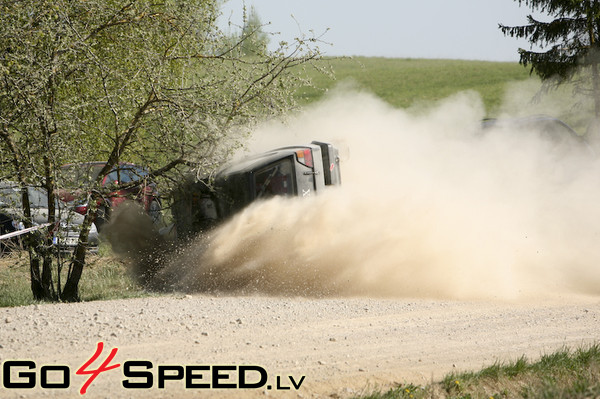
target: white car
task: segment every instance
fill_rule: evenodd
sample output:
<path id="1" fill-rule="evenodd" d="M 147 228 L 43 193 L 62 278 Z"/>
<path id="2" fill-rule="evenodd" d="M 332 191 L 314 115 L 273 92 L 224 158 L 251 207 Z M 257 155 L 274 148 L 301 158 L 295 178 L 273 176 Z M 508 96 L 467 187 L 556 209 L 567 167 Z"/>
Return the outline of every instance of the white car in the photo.
<path id="1" fill-rule="evenodd" d="M 24 229 L 21 190 L 15 182 L 0 182 L 0 236 Z M 81 226 L 85 217 L 66 207 L 64 203 L 57 200 L 55 208 L 57 212 L 57 223 L 53 230 L 53 244 L 58 246 L 60 250 L 68 251 L 74 249 L 78 242 Z M 31 210 L 32 225 L 39 226 L 48 223 L 48 205 L 46 191 L 36 187 L 27 187 Z M 89 250 L 97 250 L 99 238 L 97 228 L 93 223 L 88 236 Z M 1 244 L 4 249 L 10 246 L 6 240 L 1 240 Z"/>

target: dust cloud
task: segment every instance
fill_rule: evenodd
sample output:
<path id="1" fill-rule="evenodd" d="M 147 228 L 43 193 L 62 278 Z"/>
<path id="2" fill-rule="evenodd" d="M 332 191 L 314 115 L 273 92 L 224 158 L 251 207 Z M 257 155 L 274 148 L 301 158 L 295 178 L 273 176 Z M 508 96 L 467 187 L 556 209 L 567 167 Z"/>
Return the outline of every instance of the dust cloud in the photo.
<path id="1" fill-rule="evenodd" d="M 253 204 L 225 224 L 162 258 L 160 267 L 150 271 L 157 286 L 190 292 L 311 296 L 359 296 L 470 299 L 523 299 L 577 294 L 600 295 L 600 165 L 587 147 L 564 150 L 536 134 L 517 134 L 511 131 L 480 133 L 484 109 L 478 95 L 464 92 L 427 109 L 399 110 L 367 93 L 341 90 L 315 106 L 283 122 L 272 122 L 257 129 L 249 146 L 252 151 L 262 151 L 284 145 L 303 144 L 315 140 L 334 142 L 342 153 L 342 185 L 310 199 L 275 198 Z M 147 243 L 156 243 L 145 226 L 135 234 Z"/>

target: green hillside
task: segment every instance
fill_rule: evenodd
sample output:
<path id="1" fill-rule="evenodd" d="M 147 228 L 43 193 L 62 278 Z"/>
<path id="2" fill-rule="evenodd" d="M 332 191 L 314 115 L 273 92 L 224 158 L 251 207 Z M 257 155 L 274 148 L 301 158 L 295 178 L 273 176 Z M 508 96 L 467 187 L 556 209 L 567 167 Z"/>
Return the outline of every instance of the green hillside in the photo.
<path id="1" fill-rule="evenodd" d="M 530 79 L 529 70 L 515 62 L 497 62 L 425 59 L 401 59 L 356 57 L 352 58 L 327 59 L 322 66 L 331 70 L 333 76 L 329 77 L 315 69 L 306 70 L 316 88 L 303 88 L 296 93 L 299 104 L 307 104 L 320 98 L 324 92 L 342 82 L 352 82 L 359 88 L 370 91 L 393 106 L 405 108 L 418 103 L 440 100 L 460 91 L 471 90 L 479 92 L 488 111 L 492 111 L 500 105 L 507 83 Z"/>

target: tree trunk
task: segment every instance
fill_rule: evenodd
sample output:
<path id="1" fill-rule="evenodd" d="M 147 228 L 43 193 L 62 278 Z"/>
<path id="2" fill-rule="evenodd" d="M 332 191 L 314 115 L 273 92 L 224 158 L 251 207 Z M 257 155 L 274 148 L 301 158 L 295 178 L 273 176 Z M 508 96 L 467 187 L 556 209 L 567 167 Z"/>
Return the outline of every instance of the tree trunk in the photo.
<path id="1" fill-rule="evenodd" d="M 600 76 L 598 64 L 596 60 L 596 55 L 594 54 L 591 56 L 594 57 L 591 67 L 592 71 L 592 78 L 593 92 L 595 115 L 596 119 L 600 118 Z"/>
<path id="2" fill-rule="evenodd" d="M 597 47 L 597 35 L 595 22 L 596 20 L 594 11 L 597 7 L 596 1 L 591 2 L 589 0 L 587 4 L 588 9 L 586 10 L 587 14 L 588 32 L 588 37 L 590 44 L 588 55 L 591 61 L 592 85 L 595 114 L 597 120 L 600 116 L 600 78 L 598 62 L 598 58 L 600 55 L 599 50 Z"/>
<path id="3" fill-rule="evenodd" d="M 30 274 L 31 288 L 34 299 L 46 301 L 55 301 L 57 297 L 52 278 L 52 265 L 53 260 L 51 254 L 45 254 L 41 257 L 37 250 L 39 248 L 29 247 L 30 261 Z M 42 267 L 40 273 L 40 262 Z"/>
<path id="4" fill-rule="evenodd" d="M 76 249 L 71 263 L 68 277 L 63 290 L 61 299 L 66 302 L 80 302 L 79 291 L 79 283 L 85 263 L 85 246 L 79 244 Z"/>
<path id="5" fill-rule="evenodd" d="M 39 258 L 34 252 L 32 248 L 29 248 L 30 260 L 30 276 L 31 288 L 33 296 L 35 300 L 44 300 L 44 291 L 42 282 L 42 278 L 40 272 L 40 265 Z"/>
<path id="6" fill-rule="evenodd" d="M 52 273 L 53 258 L 51 253 L 45 253 L 43 256 L 42 279 L 42 286 L 44 290 L 45 299 L 55 301 L 57 298 L 53 282 Z"/>
<path id="7" fill-rule="evenodd" d="M 85 264 L 85 259 L 89 234 L 89 231 L 93 222 L 95 211 L 95 206 L 92 206 L 84 220 L 79 237 L 79 240 L 74 252 L 69 269 L 67 280 L 63 289 L 61 299 L 67 302 L 76 302 L 80 301 L 79 292 L 79 283 Z"/>

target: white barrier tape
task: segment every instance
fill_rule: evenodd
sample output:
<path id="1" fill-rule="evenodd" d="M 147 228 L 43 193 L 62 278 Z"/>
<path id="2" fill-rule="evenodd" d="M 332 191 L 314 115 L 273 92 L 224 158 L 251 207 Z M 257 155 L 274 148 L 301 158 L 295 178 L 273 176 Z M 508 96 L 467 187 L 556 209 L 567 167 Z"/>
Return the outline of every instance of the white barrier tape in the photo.
<path id="1" fill-rule="evenodd" d="M 0 240 L 11 238 L 17 236 L 28 233 L 32 231 L 38 230 L 42 228 L 47 227 L 51 225 L 51 223 L 47 223 L 45 224 L 44 224 L 16 231 L 2 235 L 0 235 Z"/>

